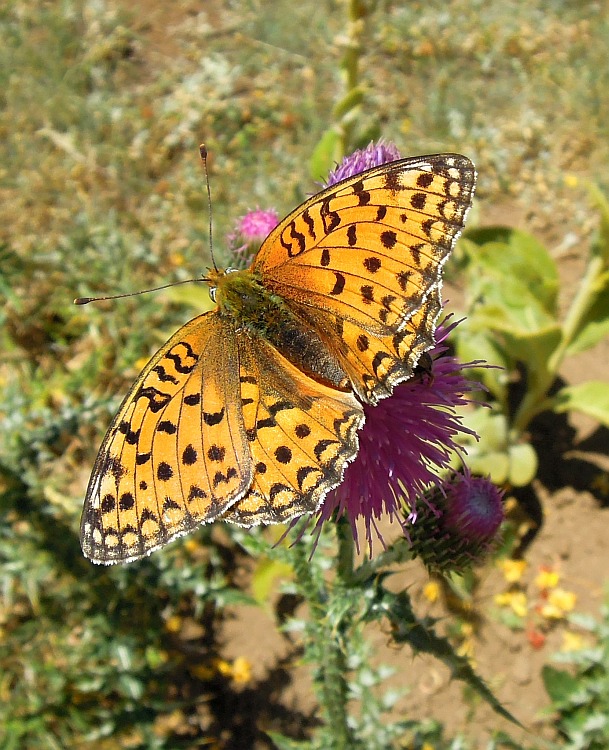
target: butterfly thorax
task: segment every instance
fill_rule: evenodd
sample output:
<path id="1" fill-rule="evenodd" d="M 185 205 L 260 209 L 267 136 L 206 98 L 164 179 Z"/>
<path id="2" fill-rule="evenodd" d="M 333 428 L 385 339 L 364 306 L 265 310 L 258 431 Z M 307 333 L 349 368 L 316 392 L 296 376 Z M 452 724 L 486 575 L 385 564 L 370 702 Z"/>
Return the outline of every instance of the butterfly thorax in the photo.
<path id="1" fill-rule="evenodd" d="M 281 323 L 282 318 L 288 313 L 286 304 L 277 296 L 265 289 L 258 275 L 249 270 L 220 270 L 208 273 L 208 278 L 210 285 L 214 290 L 214 297 L 218 307 L 218 311 L 221 316 L 230 319 L 235 323 L 237 328 L 244 328 L 265 337 L 270 329 Z"/>
<path id="2" fill-rule="evenodd" d="M 314 379 L 342 390 L 350 390 L 350 384 L 345 373 L 318 334 L 288 304 L 281 296 L 266 288 L 259 274 L 248 269 L 235 271 L 219 269 L 208 273 L 208 280 L 214 293 L 218 314 L 232 324 L 237 334 L 260 338 L 267 341 L 291 362 Z"/>

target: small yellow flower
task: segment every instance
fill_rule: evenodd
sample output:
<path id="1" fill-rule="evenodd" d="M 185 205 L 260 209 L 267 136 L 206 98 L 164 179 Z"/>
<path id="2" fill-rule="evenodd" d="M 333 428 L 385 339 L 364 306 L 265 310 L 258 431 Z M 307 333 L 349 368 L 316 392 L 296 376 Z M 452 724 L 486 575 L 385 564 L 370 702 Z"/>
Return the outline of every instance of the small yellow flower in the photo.
<path id="1" fill-rule="evenodd" d="M 244 657 L 237 657 L 234 661 L 232 667 L 232 677 L 234 682 L 238 684 L 244 684 L 250 682 L 252 676 L 251 663 Z"/>
<path id="2" fill-rule="evenodd" d="M 506 559 L 499 561 L 498 565 L 502 570 L 505 580 L 509 583 L 516 583 L 520 581 L 528 565 L 525 560 L 519 560 Z"/>
<path id="3" fill-rule="evenodd" d="M 495 596 L 495 601 L 499 606 L 508 607 L 512 609 L 514 613 L 520 617 L 525 617 L 528 611 L 527 596 L 522 592 L 507 592 Z"/>
<path id="4" fill-rule="evenodd" d="M 169 617 L 165 623 L 165 629 L 171 633 L 175 633 L 179 632 L 182 626 L 182 618 L 178 615 L 174 615 Z"/>
<path id="5" fill-rule="evenodd" d="M 581 634 L 568 631 L 564 631 L 562 635 L 563 639 L 563 642 L 560 649 L 563 652 L 570 652 L 582 650 L 585 645 L 585 641 Z"/>
<path id="6" fill-rule="evenodd" d="M 217 673 L 227 677 L 232 677 L 233 671 L 233 667 L 232 663 L 222 659 L 217 659 L 214 665 L 216 669 Z"/>
<path id="7" fill-rule="evenodd" d="M 563 611 L 565 613 L 573 611 L 577 601 L 577 597 L 575 593 L 558 588 L 549 593 L 548 598 L 548 602 L 552 605 Z"/>
<path id="8" fill-rule="evenodd" d="M 171 254 L 169 258 L 170 264 L 174 267 L 180 267 L 184 265 L 185 259 L 182 253 L 177 252 Z"/>
<path id="9" fill-rule="evenodd" d="M 564 183 L 567 187 L 574 188 L 578 186 L 579 182 L 578 177 L 575 175 L 569 173 L 564 175 Z"/>
<path id="10" fill-rule="evenodd" d="M 470 662 L 474 656 L 475 645 L 474 640 L 470 638 L 462 642 L 457 649 L 457 654 L 462 657 L 467 658 Z"/>
<path id="11" fill-rule="evenodd" d="M 439 584 L 435 581 L 429 581 L 425 586 L 423 590 L 423 595 L 431 604 L 439 600 L 441 590 Z"/>
<path id="12" fill-rule="evenodd" d="M 535 580 L 536 585 L 540 590 L 555 589 L 560 579 L 560 575 L 557 571 L 551 570 L 541 570 Z"/>
<path id="13" fill-rule="evenodd" d="M 539 614 L 546 619 L 551 620 L 559 620 L 564 618 L 564 612 L 559 608 L 554 605 L 549 603 L 545 603 L 539 607 Z"/>

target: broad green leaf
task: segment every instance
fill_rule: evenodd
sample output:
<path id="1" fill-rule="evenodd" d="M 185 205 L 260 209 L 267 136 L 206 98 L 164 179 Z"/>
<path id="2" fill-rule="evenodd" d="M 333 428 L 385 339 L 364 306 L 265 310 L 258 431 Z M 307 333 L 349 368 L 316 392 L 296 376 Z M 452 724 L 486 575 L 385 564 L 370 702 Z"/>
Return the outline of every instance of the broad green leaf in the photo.
<path id="1" fill-rule="evenodd" d="M 166 294 L 173 302 L 190 306 L 200 313 L 206 312 L 212 309 L 215 305 L 210 297 L 208 285 L 204 282 L 198 283 L 191 283 L 173 287 L 167 290 Z"/>
<path id="2" fill-rule="evenodd" d="M 516 444 L 508 448 L 509 466 L 508 481 L 514 487 L 522 487 L 527 485 L 533 480 L 537 473 L 538 465 L 538 460 L 536 452 L 530 444 L 526 443 Z"/>
<path id="3" fill-rule="evenodd" d="M 589 381 L 578 385 L 565 387 L 556 394 L 555 400 L 554 411 L 561 413 L 573 410 L 582 412 L 592 417 L 605 426 L 609 428 L 609 381 Z"/>
<path id="4" fill-rule="evenodd" d="M 504 280 L 517 279 L 538 301 L 548 313 L 555 314 L 559 281 L 555 263 L 545 247 L 531 235 L 523 231 L 501 227 L 488 227 L 467 233 L 472 261 L 471 272 L 478 275 L 480 271 L 496 280 Z M 476 250 L 471 250 L 473 244 Z"/>
<path id="5" fill-rule="evenodd" d="M 502 414 L 493 415 L 489 409 L 478 408 L 463 415 L 463 422 L 464 426 L 474 431 L 478 437 L 466 434 L 462 436 L 461 445 L 467 455 L 464 460 L 459 453 L 454 453 L 451 457 L 451 467 L 458 471 L 464 462 L 472 473 L 483 476 L 488 475 L 494 483 L 500 484 L 506 481 L 509 467 L 509 463 L 505 446 L 507 432 L 505 419 Z"/>
<path id="6" fill-rule="evenodd" d="M 559 670 L 546 664 L 542 669 L 542 677 L 545 688 L 552 701 L 559 703 L 567 702 L 579 689 L 580 684 L 577 678 L 562 670 Z"/>
<path id="7" fill-rule="evenodd" d="M 509 456 L 505 451 L 493 451 L 486 453 L 481 453 L 476 455 L 468 456 L 466 463 L 471 472 L 477 475 L 488 476 L 493 483 L 499 485 L 503 484 L 508 480 L 510 467 Z"/>
<path id="8" fill-rule="evenodd" d="M 268 604 L 272 594 L 276 591 L 279 581 L 293 578 L 293 568 L 288 564 L 278 560 L 272 560 L 268 558 L 258 559 L 255 570 L 252 577 L 252 584 L 251 586 L 252 594 L 257 603 L 262 605 Z"/>
<path id="9" fill-rule="evenodd" d="M 514 359 L 526 364 L 528 382 L 527 383 L 528 390 L 541 391 L 545 392 L 554 378 L 554 373 L 550 372 L 548 368 L 549 359 L 562 339 L 562 328 L 557 324 L 527 335 L 523 333 L 519 335 L 505 335 L 505 348 Z"/>
<path id="10" fill-rule="evenodd" d="M 473 368 L 467 370 L 468 378 L 482 383 L 500 403 L 505 404 L 507 395 L 507 371 L 509 363 L 497 341 L 497 337 L 485 331 L 471 331 L 465 319 L 450 336 L 456 340 L 456 353 L 459 360 L 464 363 L 482 360 L 491 367 L 482 366 Z"/>
<path id="11" fill-rule="evenodd" d="M 493 413 L 489 408 L 477 408 L 467 412 L 462 415 L 463 423 L 466 427 L 477 433 L 479 441 L 466 435 L 463 439 L 468 446 L 468 453 L 476 451 L 477 447 L 484 448 L 487 450 L 504 450 L 507 444 L 508 427 L 506 418 L 503 414 L 497 413 Z"/>
<path id="12" fill-rule="evenodd" d="M 524 282 L 516 278 L 493 279 L 488 276 L 483 276 L 471 281 L 469 294 L 476 300 L 483 300 L 467 314 L 472 326 L 482 330 L 508 331 L 518 335 L 527 334 L 556 324 L 556 318 L 548 313 L 535 294 Z"/>

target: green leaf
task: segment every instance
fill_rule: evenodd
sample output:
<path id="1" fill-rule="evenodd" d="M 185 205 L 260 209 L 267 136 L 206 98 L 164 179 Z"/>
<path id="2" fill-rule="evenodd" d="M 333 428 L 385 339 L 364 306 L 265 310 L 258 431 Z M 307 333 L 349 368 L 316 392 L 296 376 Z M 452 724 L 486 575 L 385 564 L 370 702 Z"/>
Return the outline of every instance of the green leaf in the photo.
<path id="1" fill-rule="evenodd" d="M 476 367 L 467 370 L 467 375 L 470 380 L 476 380 L 482 383 L 502 405 L 506 405 L 508 379 L 506 373 L 509 363 L 497 341 L 496 337 L 483 330 L 472 331 L 466 318 L 455 330 L 451 335 L 455 337 L 457 358 L 462 362 L 470 362 L 481 359 L 492 367 Z"/>
<path id="2" fill-rule="evenodd" d="M 200 313 L 206 312 L 212 309 L 215 305 L 212 300 L 209 293 L 209 287 L 204 283 L 194 283 L 172 287 L 165 293 L 174 303 L 187 305 L 192 307 Z"/>
<path id="3" fill-rule="evenodd" d="M 252 594 L 257 603 L 262 604 L 268 604 L 272 593 L 276 590 L 278 582 L 285 579 L 291 579 L 293 576 L 293 568 L 288 564 L 278 560 L 272 560 L 268 558 L 263 558 L 258 561 L 252 577 Z"/>
<path id="4" fill-rule="evenodd" d="M 279 733 L 272 731 L 265 732 L 266 733 L 278 750 L 307 750 L 312 747 L 310 741 L 300 741 L 294 740 Z"/>
<path id="5" fill-rule="evenodd" d="M 437 634 L 432 626 L 434 622 L 428 618 L 420 620 L 414 613 L 409 595 L 405 590 L 395 593 L 387 590 L 383 584 L 389 574 L 381 574 L 375 579 L 371 578 L 369 586 L 373 587 L 373 596 L 369 599 L 366 620 L 370 621 L 386 617 L 390 622 L 393 639 L 396 643 L 407 643 L 417 652 L 431 654 L 448 666 L 453 677 L 464 682 L 492 707 L 495 712 L 517 725 L 522 726 L 514 716 L 508 712 L 490 690 L 482 678 L 477 675 L 466 658 L 457 654 L 449 640 Z"/>
<path id="6" fill-rule="evenodd" d="M 508 478 L 509 483 L 514 487 L 522 487 L 527 485 L 536 477 L 538 466 L 538 460 L 536 452 L 530 444 L 525 443 L 510 446 L 508 450 L 509 467 Z"/>
<path id="7" fill-rule="evenodd" d="M 599 281 L 599 288 L 594 291 L 594 300 L 582 318 L 577 335 L 573 339 L 567 349 L 567 354 L 572 355 L 590 348 L 596 344 L 609 334 L 609 275 L 605 273 Z"/>
<path id="8" fill-rule="evenodd" d="M 565 671 L 557 669 L 546 664 L 542 669 L 542 677 L 545 688 L 552 701 L 560 703 L 567 702 L 573 694 L 579 690 L 580 686 L 579 680 Z"/>
<path id="9" fill-rule="evenodd" d="M 591 201 L 594 207 L 597 208 L 600 214 L 600 222 L 597 235 L 591 245 L 591 255 L 600 257 L 603 261 L 605 267 L 609 267 L 609 202 L 603 192 L 595 185 L 591 185 L 589 189 Z"/>
<path id="10" fill-rule="evenodd" d="M 601 381 L 588 381 L 578 385 L 565 387 L 556 394 L 553 410 L 558 413 L 562 413 L 573 410 L 582 412 L 592 417 L 605 426 L 609 428 L 609 382 Z"/>
<path id="11" fill-rule="evenodd" d="M 488 475 L 493 483 L 500 484 L 508 482 L 513 486 L 525 486 L 530 483 L 537 473 L 538 463 L 537 454 L 530 444 L 518 442 L 510 432 L 506 416 L 500 413 L 493 413 L 487 409 L 479 408 L 464 415 L 463 421 L 465 426 L 475 431 L 479 437 L 478 441 L 466 439 L 463 442 L 467 450 L 467 466 L 475 474 L 484 476 Z"/>
<path id="12" fill-rule="evenodd" d="M 337 128 L 333 127 L 325 131 L 314 148 L 313 153 L 310 159 L 309 170 L 312 178 L 317 181 L 321 180 L 325 180 L 328 174 L 343 157 L 341 142 L 341 136 Z"/>
<path id="13" fill-rule="evenodd" d="M 505 279 L 495 279 L 483 276 L 471 281 L 470 286 L 470 294 L 475 299 L 484 300 L 467 314 L 472 330 L 491 330 L 510 333 L 517 336 L 533 335 L 538 331 L 558 325 L 554 316 L 548 313 L 534 293 L 526 284 L 517 278 Z"/>
<path id="14" fill-rule="evenodd" d="M 471 272 L 477 276 L 480 272 L 501 283 L 511 280 L 518 280 L 549 314 L 555 315 L 559 280 L 555 263 L 545 247 L 531 235 L 520 230 L 497 227 L 488 227 L 483 229 L 476 229 L 466 233 L 467 244 L 466 248 L 471 260 Z"/>
<path id="15" fill-rule="evenodd" d="M 524 363 L 527 369 L 527 391 L 536 391 L 544 395 L 554 378 L 555 374 L 549 370 L 549 360 L 562 339 L 562 328 L 557 324 L 535 332 L 530 335 L 522 334 L 518 335 L 512 334 L 505 336 L 505 345 L 510 354 L 516 361 Z"/>

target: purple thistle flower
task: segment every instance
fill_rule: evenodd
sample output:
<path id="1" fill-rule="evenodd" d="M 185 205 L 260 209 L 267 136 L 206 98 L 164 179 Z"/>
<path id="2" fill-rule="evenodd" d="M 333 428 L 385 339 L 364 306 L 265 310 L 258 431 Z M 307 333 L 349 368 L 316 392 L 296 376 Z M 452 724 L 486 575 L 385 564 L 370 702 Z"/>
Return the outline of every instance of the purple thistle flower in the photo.
<path id="1" fill-rule="evenodd" d="M 426 505 L 420 504 L 420 513 L 416 524 L 409 529 L 413 550 L 420 557 L 429 569 L 442 572 L 461 571 L 482 560 L 497 539 L 499 528 L 504 517 L 503 506 L 503 493 L 486 477 L 473 477 L 466 468 L 461 474 L 454 473 L 442 486 L 432 491 L 426 498 Z"/>
<path id="2" fill-rule="evenodd" d="M 319 512 L 318 527 L 336 512 L 340 515 L 345 514 L 350 522 L 354 538 L 359 549 L 357 522 L 363 520 L 368 548 L 372 554 L 374 536 L 383 543 L 377 521 L 386 515 L 400 524 L 405 533 L 416 519 L 419 500 L 431 486 L 441 484 L 440 474 L 449 469 L 451 454 L 460 450 L 456 439 L 459 434 L 476 435 L 462 424 L 461 417 L 454 412 L 456 408 L 470 402 L 465 395 L 478 387 L 465 378 L 462 370 L 477 363 L 463 365 L 455 358 L 446 354 L 447 347 L 443 342 L 457 323 L 436 330 L 437 343 L 429 353 L 433 363 L 431 373 L 420 370 L 414 377 L 396 387 L 391 397 L 383 400 L 376 406 L 364 405 L 366 422 L 359 435 L 360 447 L 357 457 L 346 468 L 342 483 L 327 495 Z M 404 505 L 407 509 L 405 520 Z"/>
<path id="3" fill-rule="evenodd" d="M 396 146 L 392 143 L 387 143 L 381 140 L 377 143 L 371 142 L 366 148 L 357 150 L 351 154 L 343 158 L 343 162 L 330 172 L 325 186 L 331 186 L 342 180 L 360 173 L 370 168 L 400 159 L 400 154 Z"/>
<path id="4" fill-rule="evenodd" d="M 243 268 L 247 267 L 253 255 L 259 248 L 262 242 L 279 223 L 279 217 L 276 211 L 272 209 L 264 210 L 258 208 L 247 213 L 238 220 L 234 231 L 227 235 L 227 244 L 234 267 Z"/>

